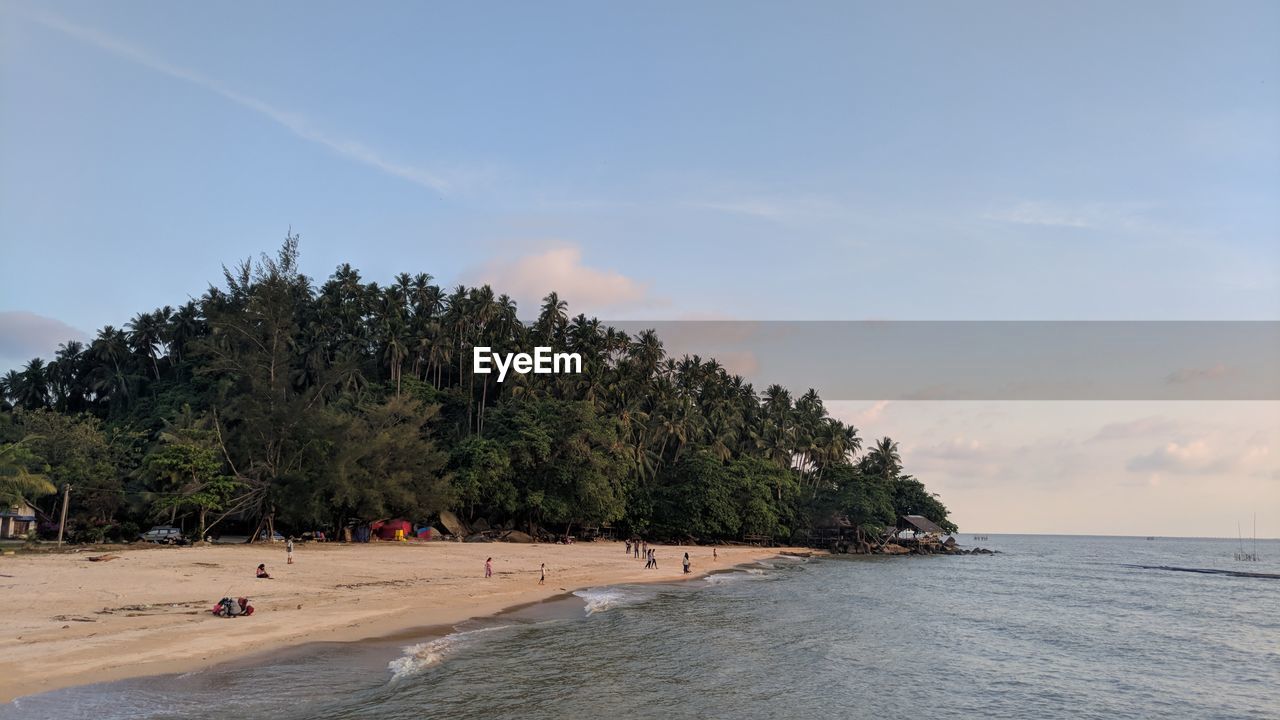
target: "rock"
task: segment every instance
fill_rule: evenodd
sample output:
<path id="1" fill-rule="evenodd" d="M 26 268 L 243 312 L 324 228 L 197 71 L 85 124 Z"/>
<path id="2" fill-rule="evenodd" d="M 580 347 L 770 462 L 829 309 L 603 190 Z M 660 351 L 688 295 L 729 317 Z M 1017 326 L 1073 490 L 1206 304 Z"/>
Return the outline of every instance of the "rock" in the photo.
<path id="1" fill-rule="evenodd" d="M 895 555 L 900 555 L 909 554 L 911 551 L 907 548 L 894 543 L 891 543 L 884 546 L 881 550 L 882 554 Z"/>
<path id="2" fill-rule="evenodd" d="M 535 542 L 534 538 L 526 533 L 520 531 L 512 530 L 504 535 L 501 540 L 505 542 L 520 543 L 527 544 Z"/>
<path id="3" fill-rule="evenodd" d="M 484 542 L 493 542 L 493 539 L 482 533 L 475 533 L 467 536 L 463 541 L 469 543 Z"/>
<path id="4" fill-rule="evenodd" d="M 471 523 L 472 530 L 475 532 L 483 532 L 491 529 L 488 521 L 484 518 L 478 518 Z"/>

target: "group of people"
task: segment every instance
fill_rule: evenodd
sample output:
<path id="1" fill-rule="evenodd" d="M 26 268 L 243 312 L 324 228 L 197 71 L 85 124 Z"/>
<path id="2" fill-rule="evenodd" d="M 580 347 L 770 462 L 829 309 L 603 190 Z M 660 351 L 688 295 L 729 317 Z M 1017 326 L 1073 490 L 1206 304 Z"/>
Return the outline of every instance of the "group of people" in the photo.
<path id="1" fill-rule="evenodd" d="M 655 548 L 649 547 L 647 541 L 637 539 L 625 541 L 625 554 L 638 559 L 643 556 L 646 560 L 645 569 L 658 569 L 658 565 Z M 691 562 L 689 553 L 685 552 L 683 558 L 683 573 L 691 573 Z M 714 547 L 713 548 L 713 558 L 717 555 Z"/>

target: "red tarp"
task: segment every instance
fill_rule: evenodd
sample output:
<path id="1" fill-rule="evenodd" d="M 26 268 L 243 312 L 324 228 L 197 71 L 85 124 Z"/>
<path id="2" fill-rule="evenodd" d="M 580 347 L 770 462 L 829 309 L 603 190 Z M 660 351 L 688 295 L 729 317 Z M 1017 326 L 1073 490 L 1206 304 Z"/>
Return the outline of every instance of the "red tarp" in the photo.
<path id="1" fill-rule="evenodd" d="M 409 521 L 401 519 L 377 521 L 371 524 L 371 530 L 376 537 L 381 540 L 394 540 L 396 536 L 396 531 L 400 530 L 406 538 L 413 537 L 412 525 Z"/>

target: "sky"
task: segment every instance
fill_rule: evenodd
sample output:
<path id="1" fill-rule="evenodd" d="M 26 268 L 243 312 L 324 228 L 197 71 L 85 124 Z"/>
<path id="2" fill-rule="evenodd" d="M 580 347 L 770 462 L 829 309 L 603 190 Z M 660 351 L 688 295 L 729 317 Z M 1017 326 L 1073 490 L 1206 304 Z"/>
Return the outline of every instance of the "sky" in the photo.
<path id="1" fill-rule="evenodd" d="M 289 2 L 237 6 L 160 2 L 0 2 L 0 366 L 11 367 L 140 312 L 200 295 L 226 264 L 276 247 L 290 228 L 302 236 L 303 270 L 321 281 L 342 261 L 383 282 L 399 272 L 429 272 L 444 284 L 489 282 L 527 307 L 553 288 L 580 310 L 614 319 L 1280 320 L 1280 5 L 1273 2 L 923 2 L 381 3 Z M 863 425 L 863 436 L 892 432 L 923 479 L 940 488 L 963 524 L 998 530 L 1124 532 L 1133 511 L 1151 514 L 1139 534 L 1232 534 L 1235 521 L 1258 510 L 1260 530 L 1280 537 L 1280 407 L 1261 402 L 1176 404 L 966 403 L 892 403 Z M 1072 498 L 1107 497 L 1116 510 L 1105 515 L 1009 513 L 1055 500 L 1044 478 L 1074 475 Z M 1102 445 L 1088 440 L 1104 427 L 1142 421 L 1148 429 Z M 966 468 L 947 447 L 989 457 Z M 839 411 L 862 419 L 876 404 L 849 403 Z M 1180 470 L 1134 459 L 1163 452 Z M 1203 459 L 1251 453 L 1246 464 Z"/>

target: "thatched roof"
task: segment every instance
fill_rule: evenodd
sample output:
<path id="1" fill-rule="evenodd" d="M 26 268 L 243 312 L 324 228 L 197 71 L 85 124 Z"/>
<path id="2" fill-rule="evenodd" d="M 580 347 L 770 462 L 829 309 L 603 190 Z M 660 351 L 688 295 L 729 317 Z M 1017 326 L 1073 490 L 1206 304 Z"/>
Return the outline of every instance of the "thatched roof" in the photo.
<path id="1" fill-rule="evenodd" d="M 904 515 L 898 524 L 901 529 L 910 529 L 919 532 L 926 533 L 945 534 L 942 528 L 930 520 L 920 515 Z"/>

